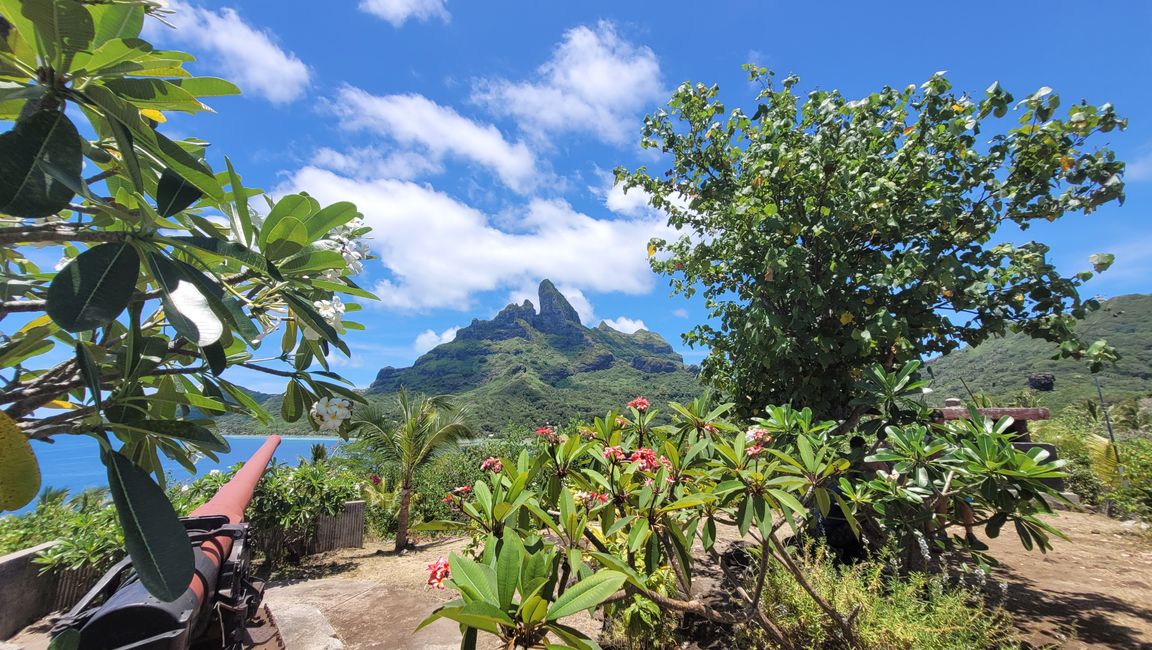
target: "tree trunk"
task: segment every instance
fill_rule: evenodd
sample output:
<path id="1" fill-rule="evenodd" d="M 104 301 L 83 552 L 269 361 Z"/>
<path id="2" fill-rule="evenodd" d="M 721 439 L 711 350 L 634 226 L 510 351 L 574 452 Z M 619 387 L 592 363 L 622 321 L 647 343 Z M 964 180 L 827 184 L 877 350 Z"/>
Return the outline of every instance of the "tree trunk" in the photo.
<path id="1" fill-rule="evenodd" d="M 409 520 L 409 514 L 412 492 L 411 487 L 402 487 L 400 505 L 397 520 L 397 530 L 394 550 L 398 553 L 406 548 L 409 544 L 408 536 Z"/>

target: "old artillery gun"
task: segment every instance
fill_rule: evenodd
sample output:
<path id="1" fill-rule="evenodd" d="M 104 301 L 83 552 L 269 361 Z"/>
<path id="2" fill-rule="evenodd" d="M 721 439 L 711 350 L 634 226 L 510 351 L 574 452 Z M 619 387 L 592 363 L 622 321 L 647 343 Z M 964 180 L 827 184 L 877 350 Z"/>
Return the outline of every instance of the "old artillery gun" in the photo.
<path id="1" fill-rule="evenodd" d="M 93 650 L 178 650 L 203 647 L 230 649 L 257 647 L 280 648 L 278 635 L 268 621 L 250 627 L 260 608 L 265 583 L 251 574 L 251 531 L 243 516 L 258 483 L 279 444 L 281 437 L 273 435 L 256 451 L 239 472 L 206 503 L 183 519 L 195 556 L 195 573 L 186 591 L 174 601 L 164 602 L 151 595 L 136 577 L 127 558 L 116 565 L 53 627 L 54 646 Z"/>

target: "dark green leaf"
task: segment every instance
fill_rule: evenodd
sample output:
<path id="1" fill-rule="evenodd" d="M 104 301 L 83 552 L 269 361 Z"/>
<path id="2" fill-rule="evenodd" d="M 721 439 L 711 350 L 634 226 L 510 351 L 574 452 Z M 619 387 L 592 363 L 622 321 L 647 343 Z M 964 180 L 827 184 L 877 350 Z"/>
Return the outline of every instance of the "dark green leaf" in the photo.
<path id="1" fill-rule="evenodd" d="M 186 209 L 202 197 L 203 193 L 197 188 L 186 181 L 170 169 L 166 168 L 162 173 L 159 180 L 156 197 L 157 210 L 162 217 L 169 217 Z"/>
<path id="2" fill-rule="evenodd" d="M 109 486 L 125 538 L 125 545 L 135 570 L 141 582 L 154 597 L 169 603 L 178 598 L 188 589 L 194 570 L 192 548 L 184 528 L 163 491 L 148 474 L 118 452 L 102 451 L 102 460 L 107 468 Z"/>
<path id="3" fill-rule="evenodd" d="M 75 193 L 69 186 L 73 183 L 62 182 L 53 175 L 46 172 L 42 165 L 48 162 L 59 173 L 78 180 L 82 169 L 83 159 L 80 137 L 74 125 L 61 111 L 42 110 L 20 120 L 12 130 L 0 136 L 0 213 L 25 218 L 43 218 L 66 209 Z"/>
<path id="4" fill-rule="evenodd" d="M 140 260 L 135 248 L 127 242 L 101 244 L 80 254 L 60 271 L 53 279 L 48 289 L 46 311 L 59 326 L 68 332 L 78 332 L 108 325 L 125 309 L 133 294 L 139 274 Z"/>

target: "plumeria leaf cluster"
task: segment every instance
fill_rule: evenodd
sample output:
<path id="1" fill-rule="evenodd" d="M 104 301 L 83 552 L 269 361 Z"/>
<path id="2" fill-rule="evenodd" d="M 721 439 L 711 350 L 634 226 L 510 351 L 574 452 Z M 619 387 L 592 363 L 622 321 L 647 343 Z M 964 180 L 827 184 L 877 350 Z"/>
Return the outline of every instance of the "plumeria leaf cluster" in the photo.
<path id="1" fill-rule="evenodd" d="M 686 83 L 677 88 L 666 108 L 646 118 L 641 146 L 666 154 L 667 170 L 617 169 L 616 177 L 626 191 L 644 192 L 682 236 L 650 242 L 651 268 L 668 276 L 675 294 L 702 295 L 711 318 L 684 335 L 687 343 L 708 348 L 701 376 L 734 398 L 742 416 L 755 415 L 768 404 L 792 403 L 828 418 L 848 418 L 860 373 L 876 363 L 891 371 L 907 361 L 944 353 L 1016 330 L 1054 343 L 1057 356 L 1084 359 L 1094 372 L 1118 356 L 1109 344 L 1079 340 L 1073 324 L 1100 304 L 1079 294 L 1083 283 L 1112 265 L 1115 256 L 1103 253 L 1090 257 L 1091 269 L 1067 276 L 1054 266 L 1048 246 L 1040 242 L 1005 243 L 1002 229 L 1017 230 L 1077 213 L 1089 214 L 1124 197 L 1123 164 L 1102 140 L 1127 126 L 1111 104 L 1065 103 L 1047 87 L 1019 100 L 997 83 L 975 96 L 956 92 L 942 72 L 918 86 L 887 87 L 854 100 L 833 89 L 802 93 L 796 76 L 777 81 L 769 70 L 749 65 L 750 83 L 760 87 L 753 110 L 726 107 L 716 86 Z"/>
<path id="2" fill-rule="evenodd" d="M 762 416 L 739 423 L 733 403 L 717 403 L 710 394 L 687 404 L 671 404 L 662 418 L 647 400 L 634 400 L 624 415 L 613 411 L 586 426 L 540 427 L 532 450 L 524 450 L 515 458 L 484 459 L 485 480 L 458 487 L 444 496 L 458 516 L 417 526 L 416 530 L 465 532 L 473 538 L 471 553 L 431 564 L 429 585 L 456 589 L 461 597 L 437 610 L 426 622 L 445 617 L 461 623 L 466 648 L 475 644 L 478 633 L 496 634 L 507 647 L 598 647 L 560 624 L 563 617 L 588 608 L 630 613 L 629 628 L 689 613 L 721 624 L 753 624 L 782 647 L 791 647 L 770 609 L 759 607 L 767 573 L 781 568 L 793 576 L 848 645 L 854 640 L 853 617 L 818 595 L 794 556 L 798 539 L 829 545 L 844 562 L 897 546 L 904 570 L 935 570 L 960 562 L 989 563 L 982 538 L 995 537 L 1010 523 L 1026 547 L 1046 550 L 1055 531 L 1038 516 L 1051 512 L 1047 499 L 1060 498 L 1048 480 L 1062 476 L 1061 465 L 1039 449 L 1023 450 L 1015 444 L 1009 419 L 993 422 L 973 410 L 970 419 L 947 423 L 891 411 L 891 391 L 872 393 L 867 421 L 850 436 L 838 434 L 840 422 L 819 420 L 811 410 L 769 406 Z M 737 610 L 714 608 L 700 601 L 695 579 L 703 566 L 719 567 L 732 587 Z M 752 558 L 743 571 L 721 560 L 723 532 L 740 538 Z M 917 368 L 909 365 L 889 374 L 880 369 L 873 386 L 900 386 L 909 391 L 907 379 Z M 661 613 L 657 618 L 636 616 L 638 603 Z"/>
<path id="3" fill-rule="evenodd" d="M 207 100 L 240 92 L 227 80 L 195 76 L 184 67 L 195 59 L 185 52 L 156 49 L 140 36 L 145 22 L 161 11 L 157 3 L 129 0 L 103 4 L 66 0 L 1 0 L 0 5 L 0 119 L 11 123 L 0 139 L 0 318 L 6 321 L 0 336 L 0 443 L 6 447 L 0 490 L 4 509 L 20 508 L 37 492 L 39 476 L 28 439 L 49 440 L 58 434 L 89 435 L 98 440 L 129 551 L 145 585 L 159 598 L 175 599 L 191 579 L 191 549 L 163 493 L 163 457 L 195 471 L 195 458 L 228 451 L 228 443 L 212 429 L 211 416 L 234 411 L 269 421 L 269 416 L 228 370 L 241 367 L 287 381 L 282 417 L 290 421 L 306 417 L 317 429 L 345 433 L 352 403 L 363 400 L 328 364 L 331 354 L 349 354 L 341 335 L 362 325 L 344 318 L 360 306 L 350 300 L 374 298 L 352 279 L 370 256 L 362 238 L 370 231 L 351 202 L 324 205 L 304 192 L 273 198 L 245 184 L 229 159 L 214 153 L 203 139 L 165 135 L 168 115 L 210 112 Z"/>

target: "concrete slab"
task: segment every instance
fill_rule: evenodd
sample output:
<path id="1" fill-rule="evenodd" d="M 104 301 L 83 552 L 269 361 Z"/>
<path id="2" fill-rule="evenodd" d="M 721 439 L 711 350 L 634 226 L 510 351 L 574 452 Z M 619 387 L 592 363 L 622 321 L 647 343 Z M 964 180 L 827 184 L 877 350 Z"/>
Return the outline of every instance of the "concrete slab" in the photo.
<path id="1" fill-rule="evenodd" d="M 280 604 L 275 606 L 269 606 L 286 648 L 304 650 L 344 650 L 345 646 L 323 613 L 315 606 L 304 604 Z"/>

